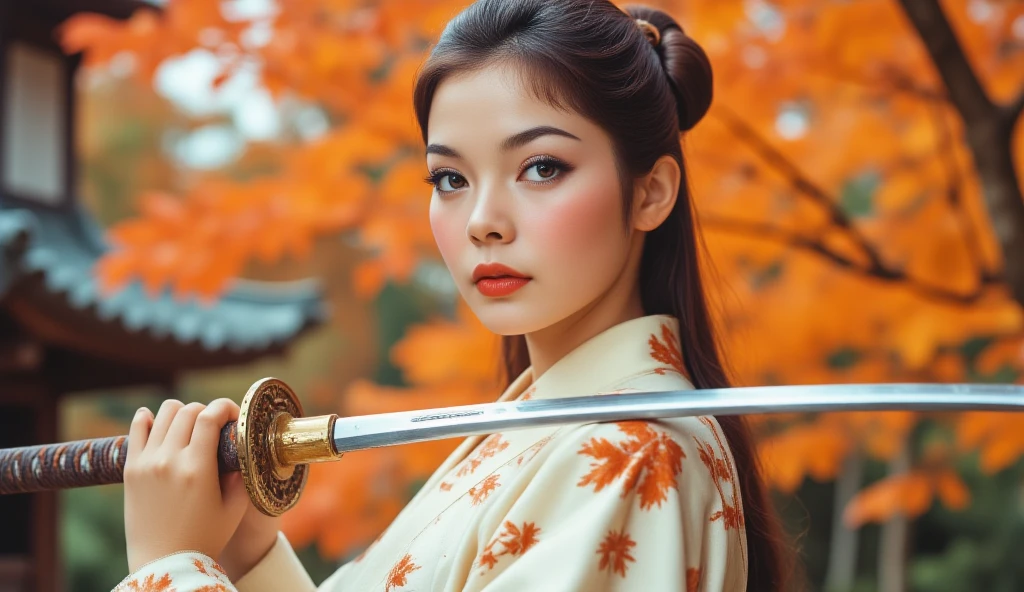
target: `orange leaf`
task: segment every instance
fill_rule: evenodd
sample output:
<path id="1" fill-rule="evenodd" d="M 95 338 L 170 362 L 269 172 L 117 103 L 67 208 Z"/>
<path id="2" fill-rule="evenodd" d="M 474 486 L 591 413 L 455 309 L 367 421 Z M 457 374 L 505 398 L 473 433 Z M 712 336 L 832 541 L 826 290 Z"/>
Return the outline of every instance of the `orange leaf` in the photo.
<path id="1" fill-rule="evenodd" d="M 856 495 L 844 511 L 844 520 L 850 527 L 857 527 L 867 522 L 882 522 L 897 514 L 902 514 L 912 518 L 924 512 L 931 503 L 933 495 L 933 485 L 928 476 L 918 472 L 910 473 L 888 477 L 869 486 Z"/>
<path id="2" fill-rule="evenodd" d="M 970 500 L 970 493 L 966 486 L 958 475 L 949 469 L 936 475 L 935 480 L 936 491 L 939 497 L 946 506 L 954 510 L 960 510 L 965 508 Z"/>

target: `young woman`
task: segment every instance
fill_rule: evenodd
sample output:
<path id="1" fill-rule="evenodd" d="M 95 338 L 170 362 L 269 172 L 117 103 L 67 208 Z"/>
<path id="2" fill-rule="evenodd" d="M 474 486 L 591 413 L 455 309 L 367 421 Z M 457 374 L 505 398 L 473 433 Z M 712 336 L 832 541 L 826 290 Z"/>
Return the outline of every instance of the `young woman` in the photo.
<path id="1" fill-rule="evenodd" d="M 503 337 L 504 363 L 511 381 L 500 400 L 727 386 L 706 305 L 699 270 L 698 241 L 678 133 L 691 129 L 708 110 L 712 93 L 711 67 L 702 49 L 665 13 L 640 6 L 624 12 L 606 0 L 480 0 L 450 22 L 420 74 L 414 97 L 433 191 L 429 217 L 439 249 L 464 299 L 486 326 Z M 516 590 L 777 590 L 783 587 L 782 553 L 747 429 L 739 418 L 696 418 L 545 427 L 469 439 L 441 466 L 381 537 L 360 557 L 334 573 L 319 590 L 511 591 Z M 234 403 L 220 399 L 207 407 L 166 402 L 155 417 L 141 409 L 132 424 L 125 478 L 125 513 L 130 575 L 116 590 L 237 590 L 244 592 L 315 590 L 277 525 L 250 507 L 237 478 L 218 480 L 215 459 L 218 429 L 238 413 Z"/>

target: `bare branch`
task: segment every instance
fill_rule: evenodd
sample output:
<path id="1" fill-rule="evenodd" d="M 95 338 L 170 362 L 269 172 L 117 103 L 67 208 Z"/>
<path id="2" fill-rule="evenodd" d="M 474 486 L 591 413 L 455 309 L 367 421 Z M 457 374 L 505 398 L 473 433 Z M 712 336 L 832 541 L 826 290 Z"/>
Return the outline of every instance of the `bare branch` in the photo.
<path id="1" fill-rule="evenodd" d="M 994 106 L 985 92 L 953 30 L 938 0 L 899 0 L 905 13 L 916 30 L 946 87 L 950 99 L 969 126 L 982 122 L 991 116 Z"/>
<path id="2" fill-rule="evenodd" d="M 965 55 L 938 0 L 900 0 L 901 5 L 923 42 L 950 95 L 950 100 L 965 124 L 965 136 L 981 186 L 989 220 L 1003 256 L 1001 275 L 1015 300 L 1024 307 L 1024 199 L 1015 165 L 1012 147 L 1012 125 L 1008 124 L 1009 116 L 1018 114 L 1024 100 L 1018 99 L 1005 106 L 996 106 L 986 94 Z"/>
<path id="3" fill-rule="evenodd" d="M 771 166 L 785 175 L 796 190 L 811 198 L 828 212 L 831 223 L 845 231 L 864 253 L 874 267 L 884 267 L 876 250 L 859 231 L 831 194 L 814 182 L 783 154 L 773 146 L 755 130 L 729 109 L 725 107 L 719 107 L 716 111 L 717 115 L 722 118 L 734 135 L 745 141 Z"/>
<path id="4" fill-rule="evenodd" d="M 907 73 L 894 64 L 883 63 L 876 68 L 877 76 L 869 77 L 855 70 L 845 68 L 841 65 L 830 65 L 821 75 L 839 82 L 860 86 L 869 91 L 876 91 L 889 94 L 899 93 L 915 97 L 923 101 L 946 103 L 950 100 L 944 88 L 932 88 L 916 81 Z"/>
<path id="5" fill-rule="evenodd" d="M 937 108 L 933 110 L 935 124 L 938 129 L 938 144 L 935 149 L 938 155 L 944 162 L 944 168 L 947 176 L 946 185 L 946 198 L 960 225 L 964 240 L 972 261 L 977 267 L 981 282 L 997 280 L 998 274 L 987 267 L 981 248 L 981 238 L 963 205 L 962 194 L 964 175 L 956 159 L 955 140 L 952 128 L 947 119 L 943 109 Z"/>
<path id="6" fill-rule="evenodd" d="M 1013 100 L 1002 109 L 1003 119 L 1006 125 L 1014 126 L 1024 110 L 1024 89 L 1021 89 L 1014 100 Z"/>
<path id="7" fill-rule="evenodd" d="M 904 271 L 881 267 L 864 267 L 847 257 L 830 249 L 819 241 L 792 233 L 765 223 L 744 221 L 710 216 L 702 216 L 700 222 L 702 227 L 711 230 L 740 234 L 789 246 L 801 251 L 815 255 L 831 263 L 867 278 L 887 283 L 896 283 L 928 299 L 951 304 L 966 305 L 977 302 L 985 293 L 985 289 L 995 281 L 982 281 L 975 290 L 969 293 L 962 293 L 909 276 Z"/>

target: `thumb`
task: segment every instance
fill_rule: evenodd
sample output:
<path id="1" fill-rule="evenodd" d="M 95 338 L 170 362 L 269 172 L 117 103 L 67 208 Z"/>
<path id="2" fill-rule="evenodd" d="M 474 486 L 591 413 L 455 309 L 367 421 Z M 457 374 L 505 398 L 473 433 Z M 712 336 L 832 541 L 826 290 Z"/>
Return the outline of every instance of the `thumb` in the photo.
<path id="1" fill-rule="evenodd" d="M 232 472 L 221 475 L 221 481 L 222 503 L 224 509 L 230 522 L 236 525 L 240 523 L 247 509 L 252 503 L 247 492 L 240 472 Z"/>

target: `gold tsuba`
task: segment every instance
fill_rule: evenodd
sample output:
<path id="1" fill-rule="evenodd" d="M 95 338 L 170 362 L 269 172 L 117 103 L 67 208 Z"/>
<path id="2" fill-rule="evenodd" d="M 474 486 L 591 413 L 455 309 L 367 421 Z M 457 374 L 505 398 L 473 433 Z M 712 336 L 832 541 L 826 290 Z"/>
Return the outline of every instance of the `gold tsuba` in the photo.
<path id="1" fill-rule="evenodd" d="M 239 463 L 245 487 L 250 498 L 260 511 L 269 516 L 279 516 L 296 504 L 306 483 L 309 467 L 305 464 L 278 468 L 274 452 L 274 435 L 282 414 L 287 414 L 288 418 L 302 418 L 302 409 L 298 398 L 289 386 L 279 379 L 266 378 L 256 382 L 250 387 L 242 401 L 237 427 L 237 446 Z"/>

